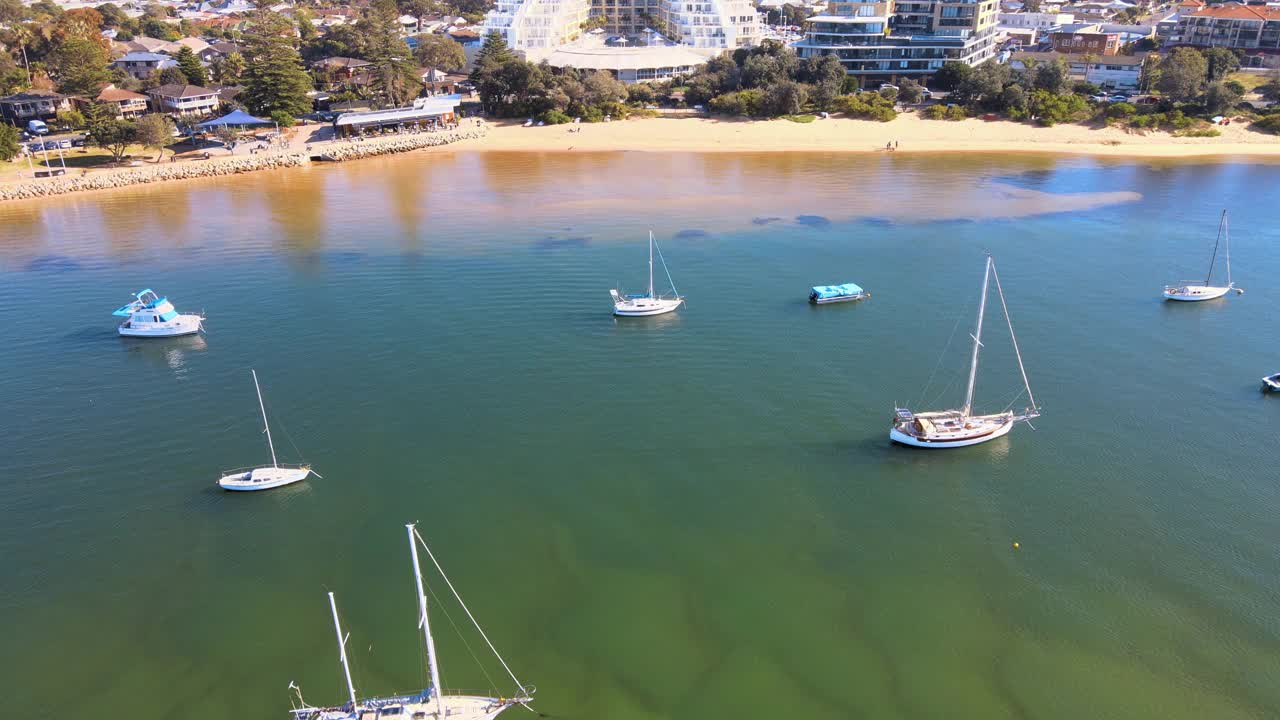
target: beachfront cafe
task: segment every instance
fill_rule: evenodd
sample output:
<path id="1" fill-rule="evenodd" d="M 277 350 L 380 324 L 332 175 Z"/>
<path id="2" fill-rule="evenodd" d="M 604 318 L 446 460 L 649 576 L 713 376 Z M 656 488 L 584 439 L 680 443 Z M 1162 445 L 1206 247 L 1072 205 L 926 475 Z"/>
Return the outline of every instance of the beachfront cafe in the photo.
<path id="1" fill-rule="evenodd" d="M 342 137 L 375 133 L 403 131 L 412 129 L 427 130 L 441 129 L 456 122 L 456 111 L 461 102 L 461 94 L 452 94 L 416 99 L 411 107 L 343 113 L 333 120 L 335 135 Z"/>

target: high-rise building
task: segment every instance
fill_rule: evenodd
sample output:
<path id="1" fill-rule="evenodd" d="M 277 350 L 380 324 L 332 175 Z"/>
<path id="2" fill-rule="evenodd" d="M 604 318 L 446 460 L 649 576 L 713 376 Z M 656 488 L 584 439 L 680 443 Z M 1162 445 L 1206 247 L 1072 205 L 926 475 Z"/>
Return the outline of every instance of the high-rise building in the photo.
<path id="1" fill-rule="evenodd" d="M 937 71 L 946 61 L 957 61 L 974 66 L 995 56 L 997 0 L 832 0 L 824 14 L 808 18 L 805 37 L 795 46 L 801 58 L 836 55 L 845 66 L 848 73 L 860 79 L 864 86 L 904 77 L 921 78 Z"/>
<path id="2" fill-rule="evenodd" d="M 590 28 L 599 27 L 610 35 L 639 36 L 647 29 L 656 30 L 675 42 L 689 47 L 712 50 L 748 47 L 758 43 L 762 35 L 760 20 L 751 0 L 497 0 L 494 8 L 485 16 L 484 33 L 500 32 L 512 49 L 523 52 L 550 50 L 572 42 Z"/>

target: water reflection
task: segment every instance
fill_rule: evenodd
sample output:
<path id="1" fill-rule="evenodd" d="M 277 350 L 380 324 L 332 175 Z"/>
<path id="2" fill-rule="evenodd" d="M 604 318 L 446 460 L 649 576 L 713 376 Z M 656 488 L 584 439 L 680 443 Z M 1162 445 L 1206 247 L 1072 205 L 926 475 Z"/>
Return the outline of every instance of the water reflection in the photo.
<path id="1" fill-rule="evenodd" d="M 121 347 L 130 358 L 135 358 L 147 364 L 168 369 L 172 371 L 176 379 L 181 380 L 186 378 L 188 372 L 187 363 L 189 353 L 204 352 L 209 348 L 204 335 L 197 334 L 183 337 L 162 339 L 156 338 L 138 338 L 120 337 Z"/>

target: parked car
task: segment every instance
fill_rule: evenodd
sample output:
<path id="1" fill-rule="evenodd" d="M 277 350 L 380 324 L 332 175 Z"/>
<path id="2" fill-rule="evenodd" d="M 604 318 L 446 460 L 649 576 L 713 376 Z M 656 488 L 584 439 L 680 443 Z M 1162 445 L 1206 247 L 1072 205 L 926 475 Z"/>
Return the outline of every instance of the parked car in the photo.
<path id="1" fill-rule="evenodd" d="M 33 135 L 46 135 L 49 131 L 47 124 L 40 120 L 36 119 L 31 119 L 27 125 L 27 131 Z"/>
<path id="2" fill-rule="evenodd" d="M 1110 102 L 1129 102 L 1130 96 L 1126 94 L 1122 93 L 1118 93 L 1110 96 Z"/>

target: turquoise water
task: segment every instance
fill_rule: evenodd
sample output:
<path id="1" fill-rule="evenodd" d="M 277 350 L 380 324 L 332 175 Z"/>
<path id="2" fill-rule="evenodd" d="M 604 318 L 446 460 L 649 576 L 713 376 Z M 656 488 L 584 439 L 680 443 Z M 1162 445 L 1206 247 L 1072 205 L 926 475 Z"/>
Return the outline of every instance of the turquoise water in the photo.
<path id="1" fill-rule="evenodd" d="M 1260 376 L 1277 371 L 1277 166 L 909 156 L 426 154 L 0 207 L 0 401 L 7 413 L 0 444 L 0 617 L 5 618 L 0 667 L 11 705 L 39 718 L 57 709 L 100 717 L 284 717 L 291 680 L 315 703 L 340 702 L 343 690 L 325 592 L 337 593 L 358 689 L 372 695 L 425 685 L 403 523 L 415 521 L 520 679 L 538 686 L 536 708 L 556 718 L 1259 718 L 1280 714 L 1276 402 L 1257 391 Z M 997 442 L 944 453 L 890 447 L 886 436 L 894 403 L 939 409 L 960 403 L 985 250 L 994 254 L 1043 418 Z M 156 342 L 118 339 L 110 311 L 148 285 L 208 317 L 208 337 Z M 227 495 L 213 485 L 221 470 L 268 461 L 248 368 L 260 375 L 282 461 L 309 460 L 324 477 L 267 494 Z M 620 322 L 609 317 L 608 287 L 642 288 L 650 227 L 689 306 L 673 317 Z M 1222 207 L 1231 210 L 1233 277 L 1247 294 L 1200 305 L 1161 303 L 1163 283 L 1204 273 Z M 441 612 L 434 615 L 446 686 L 512 692 L 472 631 L 458 635 Z M 991 321 L 976 391 L 980 410 L 1022 403 L 1006 329 Z M 852 281 L 874 293 L 865 303 L 815 308 L 804 302 L 808 285 Z"/>

